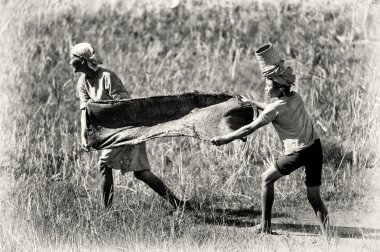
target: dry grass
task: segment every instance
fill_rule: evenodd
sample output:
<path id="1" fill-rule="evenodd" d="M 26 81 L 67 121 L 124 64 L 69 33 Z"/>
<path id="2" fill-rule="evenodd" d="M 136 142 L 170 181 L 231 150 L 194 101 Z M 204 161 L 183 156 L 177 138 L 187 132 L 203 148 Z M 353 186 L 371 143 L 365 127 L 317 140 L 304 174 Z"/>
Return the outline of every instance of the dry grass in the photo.
<path id="1" fill-rule="evenodd" d="M 133 250 L 243 250 L 262 249 L 275 250 L 279 245 L 286 250 L 297 250 L 314 243 L 315 250 L 324 249 L 335 250 L 340 242 L 337 236 L 330 243 L 313 237 L 300 242 L 295 238 L 255 237 L 249 229 L 231 227 L 225 224 L 208 225 L 204 219 L 191 215 L 168 217 L 169 207 L 144 185 L 128 175 L 124 177 L 117 176 L 115 207 L 111 212 L 104 212 L 98 200 L 96 154 L 81 153 L 79 145 L 79 111 L 75 88 L 76 79 L 67 63 L 71 43 L 86 41 L 93 43 L 104 56 L 105 66 L 117 72 L 134 96 L 144 96 L 193 90 L 212 91 L 229 90 L 256 99 L 262 99 L 262 82 L 254 53 L 255 48 L 268 41 L 273 42 L 297 73 L 296 89 L 305 99 L 309 111 L 321 136 L 325 149 L 325 162 L 323 196 L 330 209 L 358 208 L 369 189 L 371 180 L 367 173 L 374 167 L 378 145 L 378 97 L 379 63 L 375 53 L 378 32 L 372 25 L 376 19 L 376 4 L 353 2 L 338 4 L 301 4 L 296 1 L 272 3 L 245 1 L 223 3 L 188 1 L 172 9 L 162 6 L 112 2 L 108 5 L 98 0 L 88 8 L 88 1 L 76 6 L 53 1 L 30 1 L 25 4 L 2 1 L 1 30 L 5 34 L 1 39 L 1 100 L 0 145 L 2 190 L 0 206 L 4 216 L 0 224 L 0 250 L 88 250 L 105 248 Z M 212 147 L 209 143 L 187 138 L 162 139 L 149 142 L 149 150 L 153 171 L 162 177 L 179 196 L 199 201 L 205 210 L 216 208 L 259 210 L 260 174 L 281 152 L 281 146 L 273 129 L 267 126 L 249 139 L 246 144 L 237 142 L 220 148 Z M 276 185 L 275 213 L 294 217 L 300 211 L 311 210 L 306 202 L 303 171 L 299 170 Z M 370 241 L 365 246 L 372 248 Z"/>

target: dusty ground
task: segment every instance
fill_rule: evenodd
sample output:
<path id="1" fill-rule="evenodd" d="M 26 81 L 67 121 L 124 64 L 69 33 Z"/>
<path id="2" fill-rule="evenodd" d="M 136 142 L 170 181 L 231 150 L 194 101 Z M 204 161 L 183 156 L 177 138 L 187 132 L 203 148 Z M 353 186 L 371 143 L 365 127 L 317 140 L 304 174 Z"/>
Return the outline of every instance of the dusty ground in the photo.
<path id="1" fill-rule="evenodd" d="M 184 244 L 179 240 L 150 247 L 144 244 L 135 244 L 132 250 L 143 251 L 149 250 L 160 251 L 209 251 L 223 251 L 227 250 L 246 251 L 258 250 L 265 251 L 306 251 L 380 251 L 380 235 L 379 186 L 377 182 L 380 177 L 377 170 L 373 177 L 373 193 L 369 193 L 368 199 L 372 204 L 372 208 L 367 210 L 331 211 L 330 218 L 333 224 L 332 235 L 328 240 L 318 234 L 318 226 L 312 212 L 300 213 L 298 217 L 280 216 L 274 214 L 274 231 L 280 235 L 254 235 L 254 227 L 260 218 L 260 212 L 252 209 L 241 210 L 221 209 L 213 209 L 213 214 L 201 213 L 195 216 L 195 220 L 199 223 L 199 228 L 229 239 L 236 237 L 233 244 L 226 243 L 228 247 L 210 242 L 206 242 L 200 247 L 194 248 L 194 244 Z M 0 236 L 11 238 L 10 242 L 18 244 L 27 244 L 45 251 L 56 251 L 56 247 L 40 248 L 39 244 L 34 244 L 36 235 L 26 223 L 15 223 L 14 209 L 7 195 L 14 181 L 2 173 L 0 177 L 2 181 L 8 181 L 0 185 L 0 207 L 1 213 L 4 218 L 0 226 Z M 105 248 L 109 251 L 125 251 L 125 246 L 115 246 L 111 244 L 101 244 L 87 245 L 82 244 L 75 248 L 81 251 L 100 251 Z M 71 251 L 73 244 L 59 246 L 59 251 Z M 234 244 L 239 244 L 238 248 L 231 247 Z M 196 224 L 193 228 L 198 228 Z"/>

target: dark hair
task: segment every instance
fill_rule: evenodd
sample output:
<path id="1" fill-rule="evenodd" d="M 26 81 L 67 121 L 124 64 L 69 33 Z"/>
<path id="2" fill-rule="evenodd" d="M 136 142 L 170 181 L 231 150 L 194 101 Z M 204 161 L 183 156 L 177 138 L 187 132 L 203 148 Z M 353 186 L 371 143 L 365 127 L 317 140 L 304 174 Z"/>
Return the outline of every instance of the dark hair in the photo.
<path id="1" fill-rule="evenodd" d="M 272 80 L 273 84 L 276 88 L 284 88 L 284 92 L 287 96 L 290 92 L 290 90 L 291 86 L 287 86 L 275 81 L 274 79 L 269 79 Z"/>

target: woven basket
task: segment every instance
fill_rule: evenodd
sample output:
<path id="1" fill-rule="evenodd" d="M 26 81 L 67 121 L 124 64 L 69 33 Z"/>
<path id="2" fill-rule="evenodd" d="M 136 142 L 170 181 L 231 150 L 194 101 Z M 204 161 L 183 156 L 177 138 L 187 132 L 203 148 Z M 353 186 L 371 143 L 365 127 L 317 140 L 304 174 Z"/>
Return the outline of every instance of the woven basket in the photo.
<path id="1" fill-rule="evenodd" d="M 270 71 L 283 64 L 285 62 L 284 61 L 274 49 L 272 44 L 271 43 L 263 46 L 256 50 L 255 54 L 260 66 L 261 71 L 262 73 Z"/>

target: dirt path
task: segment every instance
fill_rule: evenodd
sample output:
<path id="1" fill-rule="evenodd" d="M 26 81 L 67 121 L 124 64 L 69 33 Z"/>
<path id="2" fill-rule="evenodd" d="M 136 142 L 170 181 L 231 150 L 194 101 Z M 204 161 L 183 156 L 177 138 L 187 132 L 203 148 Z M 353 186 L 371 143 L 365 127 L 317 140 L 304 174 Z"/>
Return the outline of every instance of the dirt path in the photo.
<path id="1" fill-rule="evenodd" d="M 333 210 L 329 212 L 333 236 L 337 238 L 352 239 L 360 240 L 367 239 L 378 239 L 380 244 L 380 183 L 377 182 L 380 180 L 380 169 L 371 170 L 371 190 L 366 201 L 371 203 L 369 209 L 351 210 Z M 251 209 L 211 209 L 200 212 L 197 216 L 203 223 L 222 228 L 229 227 L 235 229 L 236 232 L 240 232 L 239 229 L 252 229 L 256 224 L 260 222 L 261 212 Z M 273 230 L 282 235 L 319 237 L 319 227 L 313 212 L 309 211 L 300 213 L 298 217 L 273 214 Z"/>
<path id="2" fill-rule="evenodd" d="M 340 210 L 330 211 L 330 220 L 337 234 L 341 237 L 351 237 L 355 238 L 376 237 L 380 238 L 380 182 L 380 170 L 375 168 L 370 170 L 371 174 L 371 189 L 367 199 L 363 199 L 367 202 L 370 202 L 368 209 L 352 210 Z M 287 229 L 291 232 L 303 232 L 314 233 L 316 228 L 318 230 L 316 219 L 311 210 L 309 212 L 301 214 L 297 219 L 283 218 L 276 218 L 272 221 L 276 224 L 277 228 L 283 229 Z"/>

